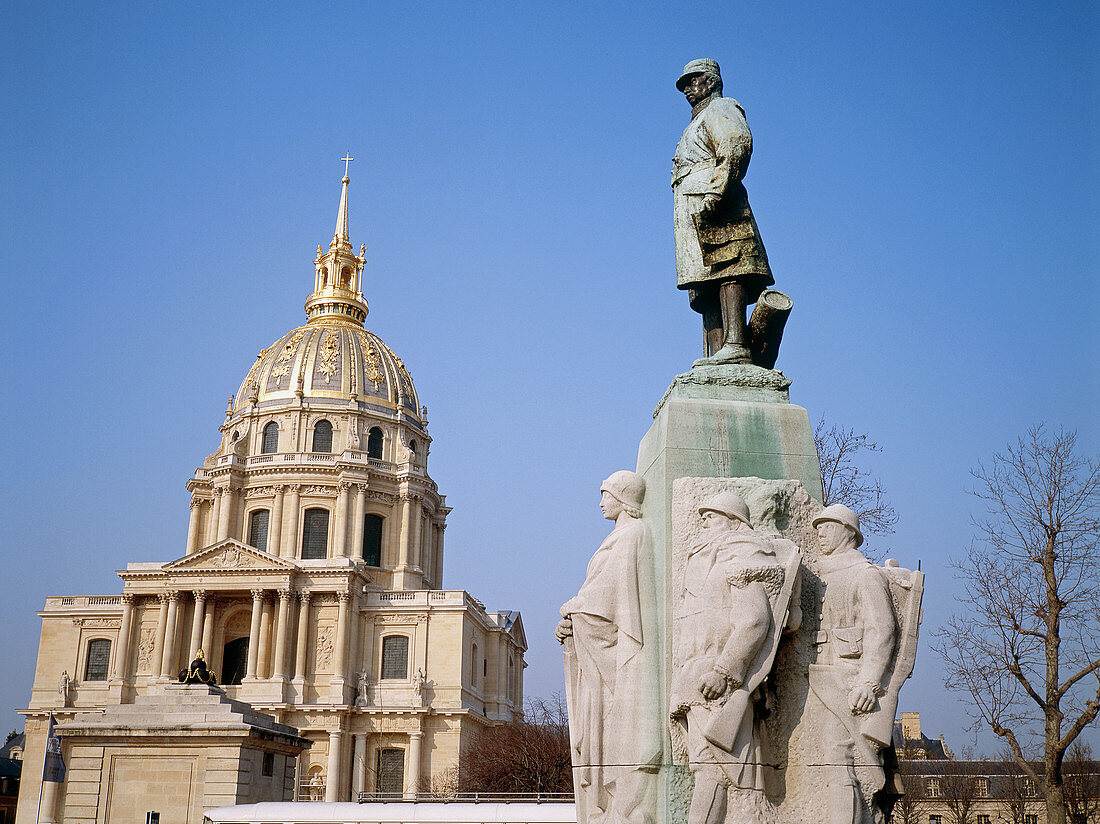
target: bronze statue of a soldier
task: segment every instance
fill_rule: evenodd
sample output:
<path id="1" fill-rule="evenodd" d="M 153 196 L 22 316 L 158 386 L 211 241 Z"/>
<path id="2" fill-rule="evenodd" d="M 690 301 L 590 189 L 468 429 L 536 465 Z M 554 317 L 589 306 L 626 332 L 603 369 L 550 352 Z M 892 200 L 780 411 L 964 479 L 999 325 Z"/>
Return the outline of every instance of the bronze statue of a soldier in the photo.
<path id="1" fill-rule="evenodd" d="M 676 84 L 692 107 L 692 117 L 676 148 L 672 178 L 678 288 L 688 290 L 690 307 L 703 315 L 706 354 L 697 364 L 751 363 L 754 359 L 746 329 L 746 307 L 756 302 L 765 288 L 775 283 L 743 183 L 752 151 L 752 139 L 742 107 L 736 100 L 722 97 L 722 81 L 717 61 L 699 58 L 687 64 Z"/>

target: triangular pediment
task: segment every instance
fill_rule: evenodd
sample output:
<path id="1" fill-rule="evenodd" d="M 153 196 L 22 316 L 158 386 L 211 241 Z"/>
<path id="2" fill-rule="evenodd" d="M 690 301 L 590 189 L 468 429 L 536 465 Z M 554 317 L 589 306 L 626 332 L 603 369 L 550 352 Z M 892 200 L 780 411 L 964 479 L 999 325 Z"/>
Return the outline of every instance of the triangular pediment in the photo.
<path id="1" fill-rule="evenodd" d="M 164 572 L 246 570 L 294 571 L 298 568 L 294 563 L 259 550 L 232 539 L 225 539 L 195 553 L 165 564 L 163 568 Z"/>

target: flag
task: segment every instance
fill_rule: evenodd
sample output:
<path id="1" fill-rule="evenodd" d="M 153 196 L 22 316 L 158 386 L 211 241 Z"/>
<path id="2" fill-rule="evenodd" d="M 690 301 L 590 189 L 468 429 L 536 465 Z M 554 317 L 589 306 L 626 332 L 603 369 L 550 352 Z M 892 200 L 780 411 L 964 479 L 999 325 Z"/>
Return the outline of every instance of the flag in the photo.
<path id="1" fill-rule="evenodd" d="M 56 720 L 51 712 L 49 723 L 43 772 L 42 781 L 46 782 L 63 783 L 65 775 L 65 767 L 62 755 L 61 741 L 55 730 Z"/>

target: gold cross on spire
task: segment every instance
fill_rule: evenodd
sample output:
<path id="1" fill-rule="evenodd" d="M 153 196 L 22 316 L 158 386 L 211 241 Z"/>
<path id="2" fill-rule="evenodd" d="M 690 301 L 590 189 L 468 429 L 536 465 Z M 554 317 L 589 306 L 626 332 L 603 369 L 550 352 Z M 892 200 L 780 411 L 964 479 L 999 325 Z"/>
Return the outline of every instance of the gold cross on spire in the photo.
<path id="1" fill-rule="evenodd" d="M 345 177 L 349 176 L 348 175 L 348 167 L 350 162 L 354 161 L 354 158 L 350 157 L 350 153 L 346 153 L 345 157 L 340 159 L 345 162 Z"/>

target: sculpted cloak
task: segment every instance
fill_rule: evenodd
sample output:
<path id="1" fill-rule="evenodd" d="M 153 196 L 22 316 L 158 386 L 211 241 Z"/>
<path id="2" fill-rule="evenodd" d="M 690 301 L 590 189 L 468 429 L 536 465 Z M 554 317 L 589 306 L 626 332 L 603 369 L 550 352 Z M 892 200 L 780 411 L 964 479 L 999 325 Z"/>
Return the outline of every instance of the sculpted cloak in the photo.
<path id="1" fill-rule="evenodd" d="M 589 563 L 586 579 L 577 595 L 561 607 L 561 615 L 572 619 L 573 635 L 565 642 L 567 695 L 578 822 L 646 822 L 654 820 L 649 795 L 662 757 L 662 740 L 657 697 L 657 648 L 653 560 L 647 532 L 642 520 L 633 520 L 614 529 L 597 550 Z"/>
<path id="2" fill-rule="evenodd" d="M 688 289 L 692 308 L 702 312 L 696 298 L 722 281 L 736 278 L 745 285 L 747 303 L 755 302 L 761 291 L 774 283 L 767 257 L 742 181 L 752 154 L 752 139 L 742 107 L 736 100 L 715 95 L 693 107 L 691 121 L 680 139 L 673 160 L 674 222 L 678 289 Z M 720 199 L 716 212 L 705 218 L 699 214 L 706 194 L 718 195 Z"/>

